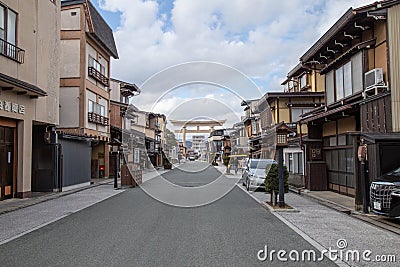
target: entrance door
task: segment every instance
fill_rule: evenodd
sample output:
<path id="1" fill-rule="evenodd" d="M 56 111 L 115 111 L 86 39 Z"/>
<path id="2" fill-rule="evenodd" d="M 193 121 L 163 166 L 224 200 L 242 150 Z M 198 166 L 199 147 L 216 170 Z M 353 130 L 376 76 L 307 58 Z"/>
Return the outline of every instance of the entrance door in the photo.
<path id="1" fill-rule="evenodd" d="M 9 198 L 13 197 L 13 173 L 14 159 L 14 129 L 7 127 L 0 127 L 0 190 L 1 194 L 0 195 L 0 199 Z"/>

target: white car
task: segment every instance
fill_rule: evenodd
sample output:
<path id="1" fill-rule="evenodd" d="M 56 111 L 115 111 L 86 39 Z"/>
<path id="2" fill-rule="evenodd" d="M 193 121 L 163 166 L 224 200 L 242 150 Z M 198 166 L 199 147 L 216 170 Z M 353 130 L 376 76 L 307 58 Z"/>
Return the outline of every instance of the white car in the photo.
<path id="1" fill-rule="evenodd" d="M 265 188 L 265 185 L 266 171 L 268 171 L 272 164 L 277 164 L 276 160 L 270 159 L 250 159 L 244 172 L 242 176 L 242 182 L 244 186 L 246 186 L 247 191 L 254 189 L 261 188 Z"/>

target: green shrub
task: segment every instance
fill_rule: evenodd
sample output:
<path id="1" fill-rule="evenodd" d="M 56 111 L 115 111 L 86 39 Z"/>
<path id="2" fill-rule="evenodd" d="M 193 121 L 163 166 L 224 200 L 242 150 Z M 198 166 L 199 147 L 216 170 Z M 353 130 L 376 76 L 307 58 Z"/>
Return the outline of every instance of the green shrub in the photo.
<path id="1" fill-rule="evenodd" d="M 278 168 L 278 164 L 272 164 L 266 176 L 265 182 L 265 186 L 266 192 L 271 194 L 271 204 L 272 204 L 276 204 L 278 195 L 279 193 L 279 185 Z M 287 171 L 287 167 L 283 165 L 284 175 L 284 192 L 287 193 L 289 188 L 288 183 L 289 172 Z M 273 199 L 275 202 L 273 203 Z"/>

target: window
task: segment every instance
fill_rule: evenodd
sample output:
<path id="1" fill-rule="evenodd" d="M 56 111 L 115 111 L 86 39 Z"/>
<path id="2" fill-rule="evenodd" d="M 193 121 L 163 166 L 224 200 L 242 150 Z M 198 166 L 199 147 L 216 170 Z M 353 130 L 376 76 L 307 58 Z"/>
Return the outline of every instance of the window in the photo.
<path id="1" fill-rule="evenodd" d="M 352 73 L 351 62 L 349 62 L 343 66 L 343 81 L 344 93 L 344 97 L 348 97 L 348 96 L 352 95 Z"/>
<path id="2" fill-rule="evenodd" d="M 105 75 L 105 67 L 103 66 L 96 60 L 91 56 L 89 54 L 89 61 L 88 63 L 89 67 L 92 67 L 102 74 Z"/>
<path id="3" fill-rule="evenodd" d="M 2 6 L 0 6 L 0 39 L 4 40 L 5 38 L 5 8 Z"/>
<path id="4" fill-rule="evenodd" d="M 308 112 L 312 110 L 311 108 L 291 108 L 291 114 L 292 118 L 291 122 L 297 122 L 301 119 L 301 115 L 303 115 L 303 114 Z"/>
<path id="5" fill-rule="evenodd" d="M 339 67 L 335 72 L 335 82 L 336 96 L 336 100 L 339 100 L 344 98 L 343 87 L 343 67 Z"/>
<path id="6" fill-rule="evenodd" d="M 304 73 L 300 78 L 300 89 L 302 89 L 306 87 L 307 85 L 308 87 L 307 79 L 307 75 L 308 77 L 307 73 Z"/>
<path id="7" fill-rule="evenodd" d="M 362 62 L 362 53 L 360 52 L 352 57 L 350 61 L 335 70 L 332 71 L 327 74 L 325 79 L 326 83 L 326 99 L 328 105 L 335 102 L 347 97 L 362 90 L 363 79 Z"/>
<path id="8" fill-rule="evenodd" d="M 299 174 L 303 175 L 304 174 L 303 169 L 303 153 L 301 152 L 288 152 L 290 153 L 285 153 L 285 164 L 288 169 L 289 172 L 295 174 Z"/>
<path id="9" fill-rule="evenodd" d="M 332 71 L 328 72 L 325 77 L 326 87 L 326 101 L 327 105 L 331 104 L 335 102 L 335 97 L 334 78 L 334 72 Z"/>
<path id="10" fill-rule="evenodd" d="M 11 10 L 4 6 L 0 6 L 0 39 L 1 39 L 13 45 L 16 45 L 16 26 L 17 14 Z"/>
<path id="11" fill-rule="evenodd" d="M 88 105 L 88 112 L 91 112 L 100 115 L 104 117 L 106 117 L 105 114 L 105 106 L 99 104 L 91 100 L 89 100 Z"/>
<path id="12" fill-rule="evenodd" d="M 358 53 L 352 57 L 351 62 L 352 82 L 353 93 L 355 93 L 361 91 L 363 88 L 363 79 L 362 56 L 362 52 L 360 52 Z"/>
<path id="13" fill-rule="evenodd" d="M 88 112 L 94 112 L 94 108 L 93 105 L 94 107 L 94 102 L 90 100 L 89 101 L 88 108 Z"/>
<path id="14" fill-rule="evenodd" d="M 18 61 L 19 61 L 18 54 L 20 49 L 17 50 L 16 43 L 16 35 L 17 15 L 16 13 L 0 3 L 0 53 Z"/>

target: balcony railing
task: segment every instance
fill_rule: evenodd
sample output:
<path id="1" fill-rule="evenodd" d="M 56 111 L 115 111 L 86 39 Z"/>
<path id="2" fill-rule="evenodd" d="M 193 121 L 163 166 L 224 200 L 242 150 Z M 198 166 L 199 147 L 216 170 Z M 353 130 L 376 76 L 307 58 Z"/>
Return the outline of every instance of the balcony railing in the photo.
<path id="1" fill-rule="evenodd" d="M 101 73 L 93 67 L 89 67 L 88 70 L 88 75 L 96 80 L 102 84 L 107 87 L 109 86 L 109 78 L 108 78 Z"/>
<path id="2" fill-rule="evenodd" d="M 4 40 L 0 39 L 0 54 L 17 62 L 22 64 L 23 62 L 24 64 L 24 57 L 25 51 L 22 49 L 10 43 L 9 43 Z"/>
<path id="3" fill-rule="evenodd" d="M 104 125 L 105 126 L 109 125 L 109 118 L 102 116 L 96 113 L 90 112 L 88 112 L 88 121 L 91 122 Z"/>

